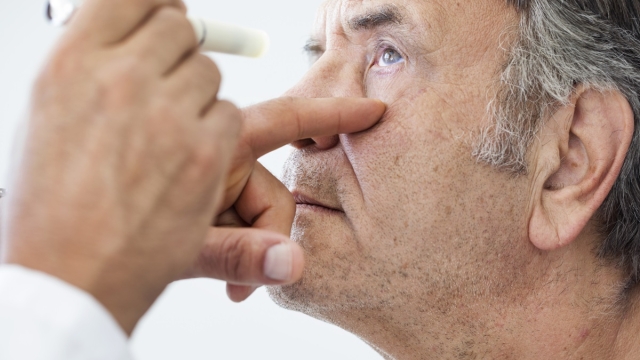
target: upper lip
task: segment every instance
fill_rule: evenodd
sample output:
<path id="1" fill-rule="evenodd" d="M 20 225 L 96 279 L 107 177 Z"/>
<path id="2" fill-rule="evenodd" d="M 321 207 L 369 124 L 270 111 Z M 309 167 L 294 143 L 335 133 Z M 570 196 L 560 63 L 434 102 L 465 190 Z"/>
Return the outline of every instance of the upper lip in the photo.
<path id="1" fill-rule="evenodd" d="M 337 211 L 343 212 L 342 208 L 335 206 L 331 206 L 321 201 L 315 199 L 310 196 L 303 193 L 298 190 L 294 190 L 292 193 L 295 201 L 297 205 L 310 205 L 322 207 L 332 210 Z"/>

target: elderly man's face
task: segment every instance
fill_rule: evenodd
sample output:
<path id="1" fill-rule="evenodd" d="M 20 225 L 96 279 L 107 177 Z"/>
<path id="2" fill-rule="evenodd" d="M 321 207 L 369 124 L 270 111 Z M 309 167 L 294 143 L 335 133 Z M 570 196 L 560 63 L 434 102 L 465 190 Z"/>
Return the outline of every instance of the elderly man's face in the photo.
<path id="1" fill-rule="evenodd" d="M 453 0 L 329 0 L 321 9 L 308 47 L 316 60 L 305 78 L 291 91 L 291 95 L 309 97 L 369 97 L 382 99 L 388 106 L 388 112 L 377 126 L 362 133 L 300 141 L 286 167 L 285 182 L 299 201 L 293 235 L 306 251 L 306 271 L 302 281 L 292 286 L 269 289 L 279 304 L 339 323 L 349 313 L 375 317 L 379 309 L 404 309 L 410 322 L 413 311 L 428 311 L 445 316 L 452 309 L 460 310 L 471 303 L 482 304 L 481 297 L 491 301 L 504 301 L 504 289 L 513 294 L 528 287 L 523 274 L 531 263 L 533 248 L 526 240 L 529 190 L 527 177 L 517 178 L 476 162 L 471 153 L 478 134 L 488 124 L 487 107 L 495 93 L 498 75 L 506 58 L 504 50 L 513 39 L 519 16 L 504 0 L 457 1 Z M 331 209 L 306 204 L 319 203 Z"/>

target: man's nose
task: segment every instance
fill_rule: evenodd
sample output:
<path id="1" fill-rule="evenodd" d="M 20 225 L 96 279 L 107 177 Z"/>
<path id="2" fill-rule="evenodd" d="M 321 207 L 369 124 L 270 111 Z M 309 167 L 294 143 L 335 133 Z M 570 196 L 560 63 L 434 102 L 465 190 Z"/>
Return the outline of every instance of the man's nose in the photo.
<path id="1" fill-rule="evenodd" d="M 284 96 L 315 98 L 338 97 L 364 97 L 364 88 L 363 83 L 364 71 L 360 68 L 361 64 L 354 63 L 349 61 L 348 57 L 336 50 L 324 54 L 311 68 L 298 84 L 288 91 Z M 339 138 L 337 134 L 332 136 L 318 137 L 297 141 L 291 144 L 298 149 L 313 146 L 319 150 L 327 150 L 333 148 L 339 143 Z"/>

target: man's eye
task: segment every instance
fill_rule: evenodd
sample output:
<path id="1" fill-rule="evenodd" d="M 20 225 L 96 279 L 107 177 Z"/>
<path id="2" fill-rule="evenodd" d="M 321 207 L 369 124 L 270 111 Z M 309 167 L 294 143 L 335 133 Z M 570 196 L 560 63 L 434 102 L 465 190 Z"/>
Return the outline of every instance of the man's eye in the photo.
<path id="1" fill-rule="evenodd" d="M 385 67 L 404 62 L 404 58 L 400 54 L 400 53 L 393 49 L 389 48 L 385 48 L 379 56 L 377 63 L 378 66 Z"/>

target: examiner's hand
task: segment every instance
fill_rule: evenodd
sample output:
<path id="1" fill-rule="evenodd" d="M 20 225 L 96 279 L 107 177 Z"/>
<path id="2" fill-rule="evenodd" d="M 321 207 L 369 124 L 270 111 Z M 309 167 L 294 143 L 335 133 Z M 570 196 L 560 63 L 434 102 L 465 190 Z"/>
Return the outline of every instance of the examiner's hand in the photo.
<path id="1" fill-rule="evenodd" d="M 281 98 L 253 106 L 243 110 L 243 127 L 227 181 L 222 209 L 227 210 L 218 217 L 215 227 L 210 230 L 207 242 L 191 276 L 206 276 L 228 281 L 227 290 L 229 297 L 235 301 L 243 301 L 259 286 L 291 283 L 300 279 L 303 268 L 303 254 L 301 248 L 288 238 L 296 210 L 295 201 L 285 186 L 256 161 L 259 157 L 286 144 L 301 139 L 362 131 L 374 125 L 384 113 L 385 105 L 378 100 L 329 98 L 325 99 Z"/>
<path id="2" fill-rule="evenodd" d="M 215 101 L 221 76 L 213 62 L 197 52 L 197 42 L 191 25 L 185 16 L 185 8 L 179 0 L 88 0 L 76 15 L 38 80 L 33 91 L 27 131 L 15 172 L 4 220 L 4 261 L 19 264 L 50 273 L 91 293 L 109 309 L 124 329 L 129 332 L 167 284 L 181 276 L 193 263 L 202 247 L 212 219 L 219 211 L 224 183 L 243 120 L 239 110 L 227 102 Z"/>

